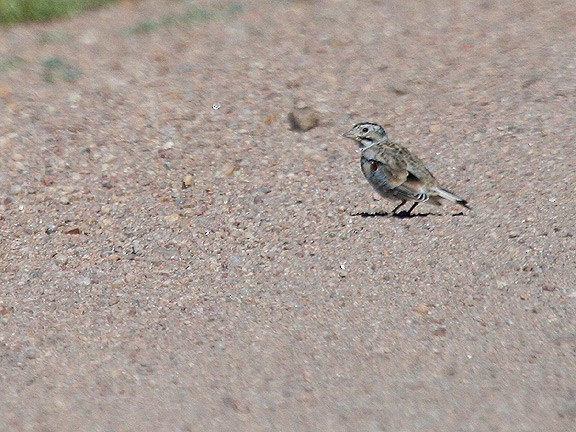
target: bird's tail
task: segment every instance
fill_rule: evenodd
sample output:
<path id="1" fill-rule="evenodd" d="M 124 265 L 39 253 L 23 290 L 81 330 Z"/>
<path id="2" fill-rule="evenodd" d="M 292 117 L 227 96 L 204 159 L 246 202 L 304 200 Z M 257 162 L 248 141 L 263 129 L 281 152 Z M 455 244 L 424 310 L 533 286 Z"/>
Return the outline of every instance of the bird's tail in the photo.
<path id="1" fill-rule="evenodd" d="M 436 191 L 439 197 L 440 197 L 463 206 L 464 207 L 468 209 L 470 209 L 470 208 L 467 201 L 451 192 L 445 189 L 439 188 L 437 188 Z"/>

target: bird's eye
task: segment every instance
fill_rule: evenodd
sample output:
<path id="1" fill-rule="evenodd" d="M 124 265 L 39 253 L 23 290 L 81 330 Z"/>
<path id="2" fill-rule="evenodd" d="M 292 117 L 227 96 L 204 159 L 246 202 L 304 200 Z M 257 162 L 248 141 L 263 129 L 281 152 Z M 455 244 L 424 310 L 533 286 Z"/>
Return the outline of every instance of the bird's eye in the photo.
<path id="1" fill-rule="evenodd" d="M 363 133 L 366 133 L 370 130 L 366 127 L 364 127 L 362 130 Z"/>

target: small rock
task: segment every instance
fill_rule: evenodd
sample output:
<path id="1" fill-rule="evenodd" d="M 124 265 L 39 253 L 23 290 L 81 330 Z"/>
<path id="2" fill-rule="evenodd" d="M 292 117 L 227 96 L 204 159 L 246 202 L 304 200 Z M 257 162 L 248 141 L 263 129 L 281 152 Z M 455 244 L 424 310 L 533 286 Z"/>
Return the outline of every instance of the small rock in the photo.
<path id="1" fill-rule="evenodd" d="M 309 157 L 312 161 L 317 163 L 320 164 L 324 163 L 328 161 L 328 157 L 321 153 L 315 152 L 311 154 L 310 153 Z"/>
<path id="2" fill-rule="evenodd" d="M 170 215 L 164 217 L 164 221 L 169 224 L 171 224 L 177 221 L 179 218 L 180 217 L 178 213 L 174 213 Z"/>
<path id="3" fill-rule="evenodd" d="M 57 256 L 56 259 L 56 264 L 61 267 L 67 264 L 68 262 L 68 257 L 66 256 Z"/>
<path id="4" fill-rule="evenodd" d="M 220 168 L 216 174 L 217 179 L 218 178 L 225 177 L 231 177 L 240 168 L 238 165 L 234 164 L 225 164 Z"/>
<path id="5" fill-rule="evenodd" d="M 434 124 L 429 126 L 429 131 L 433 133 L 435 133 L 441 131 L 443 128 L 444 127 L 440 124 Z"/>
<path id="6" fill-rule="evenodd" d="M 100 225 L 103 229 L 104 228 L 111 226 L 113 224 L 113 220 L 110 218 L 102 218 L 100 221 Z"/>
<path id="7" fill-rule="evenodd" d="M 414 309 L 414 311 L 420 315 L 427 315 L 430 313 L 430 309 L 427 305 L 423 304 L 418 304 Z"/>
<path id="8" fill-rule="evenodd" d="M 9 307 L 3 304 L 1 305 L 0 306 L 0 316 L 5 316 L 13 313 L 14 311 L 14 307 Z"/>
<path id="9" fill-rule="evenodd" d="M 15 184 L 17 185 L 12 185 L 9 190 L 9 194 L 12 195 L 16 195 L 20 194 L 23 190 L 23 187 L 20 185 Z"/>
<path id="10" fill-rule="evenodd" d="M 5 100 L 9 99 L 12 95 L 12 92 L 8 87 L 0 86 L 0 99 L 5 99 Z"/>
<path id="11" fill-rule="evenodd" d="M 101 186 L 106 189 L 112 189 L 114 186 L 114 184 L 112 180 L 108 178 L 103 178 L 101 181 Z"/>
<path id="12" fill-rule="evenodd" d="M 160 246 L 155 249 L 156 252 L 163 257 L 167 259 L 175 259 L 180 256 L 180 252 L 178 248 L 174 247 L 164 247 Z"/>
<path id="13" fill-rule="evenodd" d="M 402 83 L 398 82 L 392 82 L 388 85 L 388 89 L 394 93 L 400 96 L 406 95 L 406 94 L 410 93 L 410 88 L 406 85 Z"/>
<path id="14" fill-rule="evenodd" d="M 555 339 L 554 338 L 554 343 L 558 346 L 564 349 L 573 349 L 576 345 L 576 335 L 570 334 L 562 336 L 561 336 Z"/>
<path id="15" fill-rule="evenodd" d="M 104 164 L 108 164 L 116 160 L 116 156 L 112 153 L 108 151 L 105 150 L 103 154 L 102 155 L 102 161 Z"/>
<path id="16" fill-rule="evenodd" d="M 78 92 L 71 92 L 68 96 L 68 100 L 70 104 L 77 104 L 81 99 L 82 98 L 80 93 Z"/>
<path id="17" fill-rule="evenodd" d="M 556 287 L 553 285 L 549 284 L 545 284 L 542 288 L 543 291 L 552 292 L 556 290 Z"/>
<path id="18" fill-rule="evenodd" d="M 194 180 L 192 175 L 188 174 L 186 174 L 182 179 L 182 189 L 186 189 L 194 185 Z"/>
<path id="19" fill-rule="evenodd" d="M 275 114 L 270 114 L 265 120 L 265 124 L 268 125 L 270 125 L 276 121 L 277 121 L 277 115 Z"/>
<path id="20" fill-rule="evenodd" d="M 110 285 L 111 288 L 114 289 L 119 289 L 123 288 L 126 284 L 124 280 L 120 278 L 113 280 Z"/>
<path id="21" fill-rule="evenodd" d="M 301 103 L 296 103 L 292 111 L 288 114 L 288 118 L 290 125 L 293 130 L 302 131 L 307 131 L 319 125 L 320 121 L 320 117 L 319 113 L 315 110 Z"/>
<path id="22" fill-rule="evenodd" d="M 559 416 L 562 417 L 566 418 L 576 419 L 576 400 L 574 399 L 570 399 L 566 400 L 562 403 L 558 412 Z"/>
<path id="23" fill-rule="evenodd" d="M 37 354 L 36 350 L 32 347 L 27 347 L 24 351 L 24 357 L 27 359 L 33 359 L 37 358 Z"/>
<path id="24" fill-rule="evenodd" d="M 56 232 L 57 230 L 57 225 L 53 224 L 52 224 L 48 226 L 45 231 L 47 235 L 48 234 L 52 234 Z"/>
<path id="25" fill-rule="evenodd" d="M 235 255 L 232 255 L 229 260 L 229 263 L 230 267 L 235 267 L 239 266 L 242 262 L 242 260 L 239 256 Z"/>
<path id="26" fill-rule="evenodd" d="M 433 337 L 434 336 L 437 336 L 442 337 L 446 335 L 447 329 L 444 327 L 440 327 L 436 329 L 432 332 Z"/>
<path id="27" fill-rule="evenodd" d="M 242 413 L 246 413 L 250 412 L 250 410 L 248 406 L 243 402 L 238 399 L 234 398 L 231 396 L 225 396 L 222 400 L 223 404 L 234 411 Z"/>

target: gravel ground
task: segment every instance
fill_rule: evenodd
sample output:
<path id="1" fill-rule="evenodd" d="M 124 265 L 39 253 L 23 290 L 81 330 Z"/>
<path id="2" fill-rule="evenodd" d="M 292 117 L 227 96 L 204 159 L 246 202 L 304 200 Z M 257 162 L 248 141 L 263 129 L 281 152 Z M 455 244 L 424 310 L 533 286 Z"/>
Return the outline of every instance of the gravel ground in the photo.
<path id="1" fill-rule="evenodd" d="M 576 431 L 576 240 L 574 192 L 576 181 L 576 4 L 572 1 L 377 1 L 127 1 L 65 21 L 0 29 L 0 431 L 272 431 L 509 432 Z M 444 185 L 470 201 L 472 208 L 419 206 L 415 218 L 379 217 L 396 204 L 376 198 L 361 173 L 355 145 L 341 136 L 355 121 L 382 122 L 389 134 L 421 156 Z M 306 132 L 291 129 L 288 117 L 295 107 L 309 107 L 304 117 L 320 123 Z"/>

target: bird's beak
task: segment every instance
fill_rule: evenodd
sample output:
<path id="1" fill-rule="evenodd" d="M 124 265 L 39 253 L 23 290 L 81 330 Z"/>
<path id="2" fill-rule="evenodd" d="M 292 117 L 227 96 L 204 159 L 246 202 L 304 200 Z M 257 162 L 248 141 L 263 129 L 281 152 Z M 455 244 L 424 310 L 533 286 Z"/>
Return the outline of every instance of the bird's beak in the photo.
<path id="1" fill-rule="evenodd" d="M 354 137 L 353 130 L 351 130 L 343 134 L 342 135 L 342 136 L 348 138 L 352 138 Z"/>

